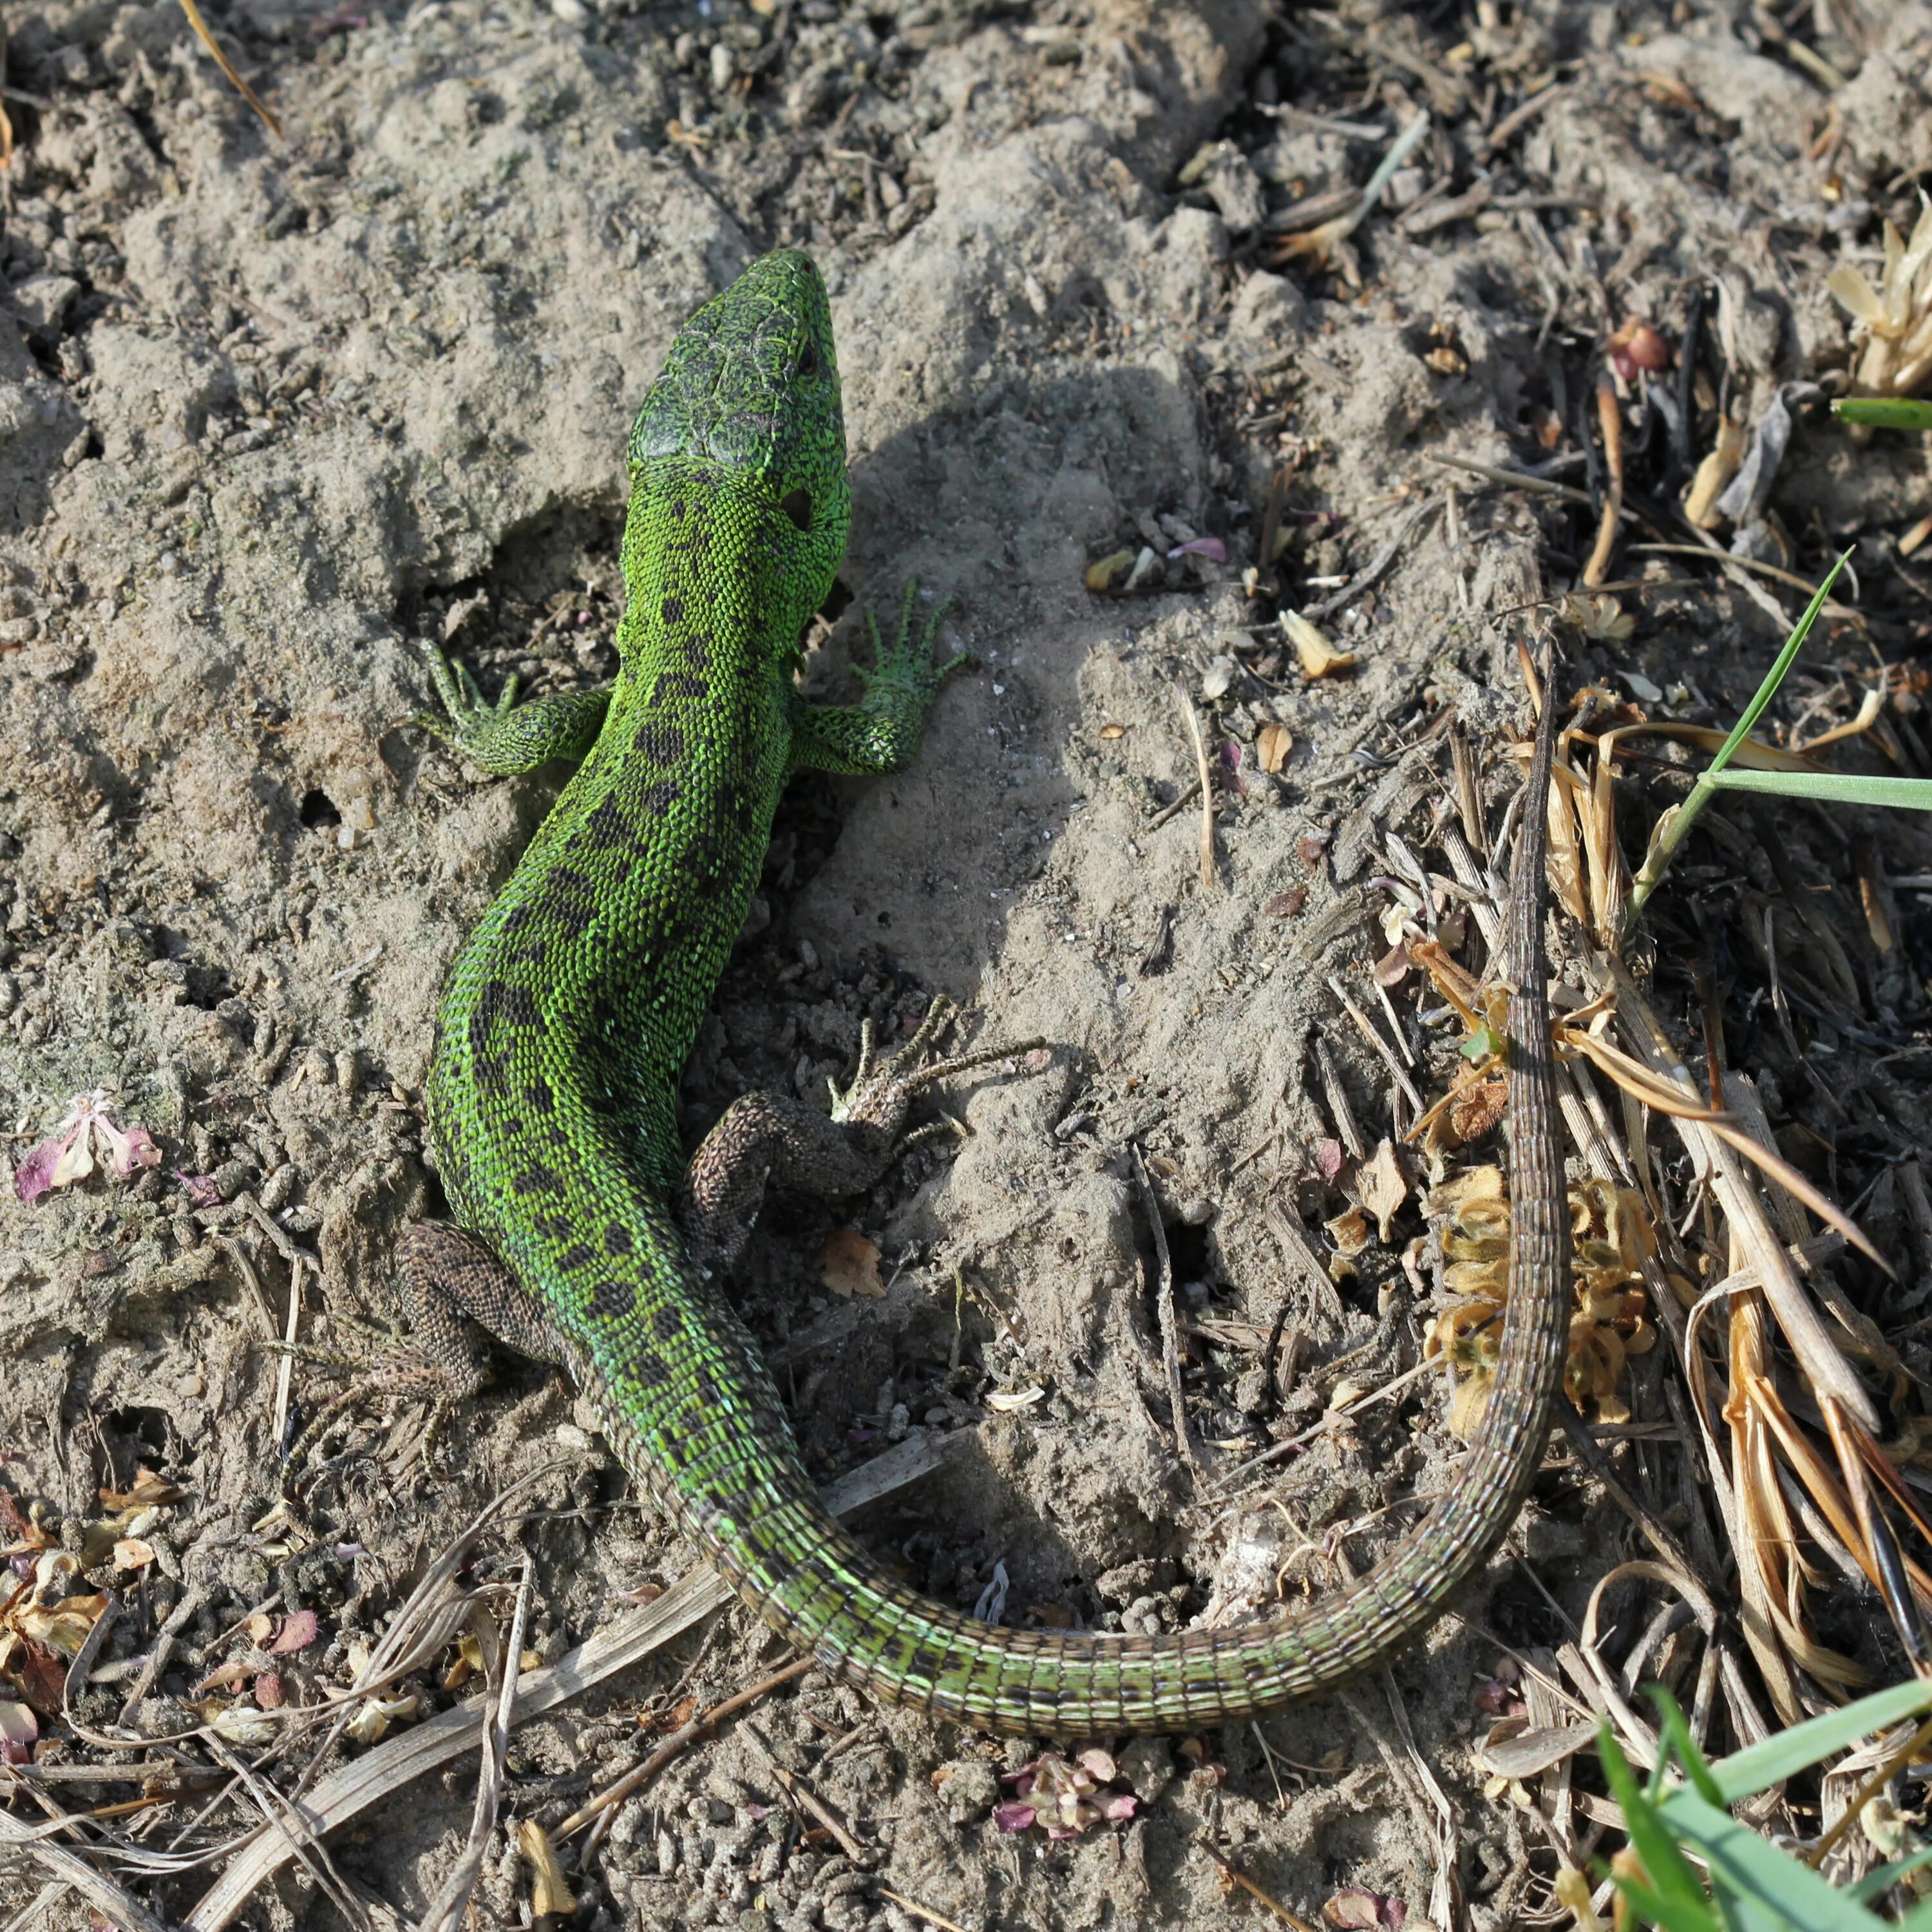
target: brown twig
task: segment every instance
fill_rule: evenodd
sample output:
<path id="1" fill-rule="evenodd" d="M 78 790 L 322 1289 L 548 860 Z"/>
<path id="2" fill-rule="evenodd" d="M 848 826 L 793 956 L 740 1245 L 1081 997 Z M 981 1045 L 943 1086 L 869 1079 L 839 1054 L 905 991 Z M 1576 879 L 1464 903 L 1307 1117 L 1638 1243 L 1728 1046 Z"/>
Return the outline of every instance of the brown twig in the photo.
<path id="1" fill-rule="evenodd" d="M 1318 1928 L 1280 1903 L 1233 1864 L 1204 1837 L 1198 1837 L 1193 1842 L 1217 1864 L 1232 1884 L 1245 1892 L 1285 1924 L 1295 1929 L 1295 1932 L 1318 1932 Z"/>
<path id="2" fill-rule="evenodd" d="M 955 1922 L 931 1908 L 882 1884 L 878 1888 L 879 1895 L 940 1929 L 940 1932 L 964 1932 L 964 1928 Z"/>
<path id="3" fill-rule="evenodd" d="M 763 1757 L 786 1796 L 825 1829 L 847 1857 L 856 1861 L 863 1858 L 864 1847 L 836 1815 L 803 1780 L 787 1768 L 776 1758 L 754 1726 L 746 1725 L 742 1733 Z"/>
<path id="4" fill-rule="evenodd" d="M 1148 1220 L 1156 1254 L 1158 1276 L 1155 1300 L 1162 1337 L 1163 1360 L 1172 1411 L 1172 1424 L 1176 1445 L 1198 1480 L 1204 1473 L 1192 1442 L 1187 1426 L 1179 1361 L 1178 1330 L 1173 1302 L 1173 1282 L 1171 1259 L 1160 1208 L 1139 1147 L 1131 1148 L 1136 1180 Z"/>
<path id="5" fill-rule="evenodd" d="M 607 1814 L 649 1781 L 688 1747 L 728 1718 L 811 1670 L 814 1660 L 808 1657 L 794 1660 L 779 1670 L 692 1717 L 666 1738 L 645 1760 L 563 1820 L 552 1832 L 553 1841 L 561 1842 L 600 1816 Z"/>

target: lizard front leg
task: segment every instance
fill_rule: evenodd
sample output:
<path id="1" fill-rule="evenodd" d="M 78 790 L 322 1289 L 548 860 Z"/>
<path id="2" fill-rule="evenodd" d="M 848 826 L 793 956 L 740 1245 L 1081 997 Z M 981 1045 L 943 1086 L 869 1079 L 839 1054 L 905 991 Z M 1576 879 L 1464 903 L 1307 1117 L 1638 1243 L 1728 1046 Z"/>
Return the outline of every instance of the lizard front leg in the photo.
<path id="1" fill-rule="evenodd" d="M 514 675 L 506 680 L 500 700 L 494 706 L 484 699 L 467 666 L 452 664 L 442 652 L 432 647 L 428 651 L 431 674 L 448 721 L 425 712 L 417 721 L 426 730 L 454 744 L 485 772 L 496 776 L 517 776 L 556 758 L 582 758 L 595 743 L 609 703 L 610 687 L 551 693 L 520 704 L 514 701 L 519 681 Z"/>
<path id="2" fill-rule="evenodd" d="M 916 754 L 927 712 L 947 680 L 976 661 L 964 652 L 934 663 L 932 648 L 951 602 L 950 598 L 937 605 L 922 625 L 916 623 L 916 581 L 905 586 L 898 634 L 891 647 L 884 645 L 876 620 L 868 612 L 866 620 L 874 658 L 872 668 L 852 668 L 866 688 L 860 704 L 854 706 L 800 706 L 793 718 L 793 767 L 851 776 L 876 775 L 899 770 Z"/>

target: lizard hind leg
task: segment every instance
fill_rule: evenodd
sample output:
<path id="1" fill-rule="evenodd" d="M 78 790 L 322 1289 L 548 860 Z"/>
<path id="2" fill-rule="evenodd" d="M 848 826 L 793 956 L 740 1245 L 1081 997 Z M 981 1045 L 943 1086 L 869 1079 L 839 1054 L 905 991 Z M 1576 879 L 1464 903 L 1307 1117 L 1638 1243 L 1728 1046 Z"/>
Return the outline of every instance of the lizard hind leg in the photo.
<path id="1" fill-rule="evenodd" d="M 558 1360 L 556 1342 L 534 1302 L 507 1267 L 482 1240 L 450 1222 L 417 1222 L 406 1228 L 397 1246 L 397 1276 L 399 1294 L 412 1331 L 416 1352 L 424 1365 L 440 1374 L 448 1401 L 461 1400 L 477 1392 L 484 1378 L 486 1358 L 475 1331 L 478 1328 L 518 1353 L 544 1361 Z"/>
<path id="2" fill-rule="evenodd" d="M 934 1000 L 919 1030 L 899 1052 L 875 1064 L 870 1022 L 862 1028 L 860 1064 L 848 1088 L 833 1087 L 829 1118 L 782 1095 L 754 1092 L 734 1102 L 706 1137 L 692 1161 L 680 1194 L 677 1214 L 690 1258 L 708 1274 L 726 1272 L 738 1259 L 761 1207 L 767 1185 L 832 1199 L 863 1192 L 908 1148 L 938 1133 L 962 1131 L 947 1119 L 902 1136 L 907 1108 L 919 1090 L 940 1080 L 1032 1050 L 1043 1042 L 1034 1040 L 936 1060 L 928 1055 L 956 1010 L 944 998 Z"/>
<path id="3" fill-rule="evenodd" d="M 450 1223 L 419 1222 L 404 1230 L 396 1251 L 397 1291 L 412 1333 L 378 1369 L 332 1357 L 332 1365 L 359 1370 L 348 1388 L 320 1406 L 289 1449 L 283 1464 L 281 1487 L 284 1502 L 296 1508 L 294 1484 L 305 1460 L 338 1419 L 375 1397 L 428 1393 L 434 1406 L 420 1446 L 424 1462 L 455 1404 L 476 1394 L 483 1382 L 488 1356 L 476 1331 L 479 1328 L 518 1352 L 545 1360 L 556 1360 L 556 1343 L 508 1269 L 482 1240 Z"/>

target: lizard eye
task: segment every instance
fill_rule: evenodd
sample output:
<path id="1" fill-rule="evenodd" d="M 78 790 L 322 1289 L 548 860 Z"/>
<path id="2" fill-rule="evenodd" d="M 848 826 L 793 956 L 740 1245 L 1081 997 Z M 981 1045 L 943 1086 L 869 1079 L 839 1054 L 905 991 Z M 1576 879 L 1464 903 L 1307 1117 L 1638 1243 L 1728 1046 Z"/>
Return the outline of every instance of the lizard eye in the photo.
<path id="1" fill-rule="evenodd" d="M 791 491 L 781 500 L 779 506 L 800 531 L 809 530 L 812 519 L 812 504 L 809 493 L 802 488 Z"/>
<path id="2" fill-rule="evenodd" d="M 818 370 L 818 358 L 815 344 L 808 339 L 801 350 L 796 366 L 796 374 L 800 379 L 808 380 L 816 376 Z"/>

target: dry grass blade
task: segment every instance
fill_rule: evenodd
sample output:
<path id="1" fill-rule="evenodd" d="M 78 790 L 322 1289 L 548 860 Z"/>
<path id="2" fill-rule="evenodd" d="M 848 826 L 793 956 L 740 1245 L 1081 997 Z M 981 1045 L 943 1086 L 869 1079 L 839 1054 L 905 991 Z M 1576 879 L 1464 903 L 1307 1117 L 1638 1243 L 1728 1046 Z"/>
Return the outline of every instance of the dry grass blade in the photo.
<path id="1" fill-rule="evenodd" d="M 1710 1108 L 1702 1100 L 1624 1054 L 1600 1037 L 1574 1028 L 1564 1030 L 1561 1043 L 1585 1054 L 1622 1089 L 1636 1100 L 1683 1124 L 1695 1124 L 1742 1154 L 1894 1280 L 1897 1271 L 1855 1222 L 1792 1165 L 1747 1133 L 1732 1116 Z"/>
<path id="2" fill-rule="evenodd" d="M 172 1932 L 167 1922 L 142 1906 L 123 1888 L 100 1874 L 75 1852 L 45 1841 L 40 1833 L 5 1812 L 0 1810 L 0 1848 L 33 1857 L 65 1888 L 72 1889 L 111 1923 L 134 1932 Z"/>
<path id="3" fill-rule="evenodd" d="M 183 10 L 195 33 L 206 46 L 229 82 L 279 140 L 284 137 L 278 118 L 263 103 L 233 67 L 202 16 L 195 0 L 180 0 Z"/>
<path id="4" fill-rule="evenodd" d="M 1604 442 L 1604 456 L 1607 478 L 1599 528 L 1590 557 L 1586 563 L 1581 580 L 1586 587 L 1594 589 L 1606 579 L 1622 510 L 1624 485 L 1621 411 L 1615 387 L 1606 374 L 1599 376 L 1596 392 L 1597 413 Z"/>
<path id="5" fill-rule="evenodd" d="M 1210 770 L 1206 747 L 1196 710 L 1184 685 L 1176 682 L 1176 693 L 1190 736 L 1196 757 L 1201 806 L 1200 850 L 1200 875 L 1203 892 L 1211 893 L 1217 889 L 1218 881 L 1214 851 L 1214 800 Z"/>
<path id="6" fill-rule="evenodd" d="M 423 1918 L 422 1932 L 452 1932 L 463 1922 L 494 1829 L 502 1796 L 504 1766 L 517 1700 L 523 1647 L 534 1577 L 533 1567 L 526 1554 L 508 1637 L 502 1648 L 501 1681 L 496 1708 L 484 1725 L 478 1791 L 470 1834 L 462 1854 Z"/>

